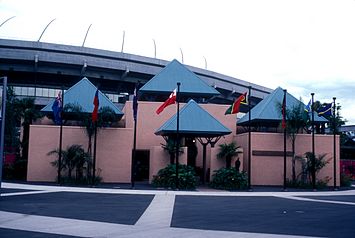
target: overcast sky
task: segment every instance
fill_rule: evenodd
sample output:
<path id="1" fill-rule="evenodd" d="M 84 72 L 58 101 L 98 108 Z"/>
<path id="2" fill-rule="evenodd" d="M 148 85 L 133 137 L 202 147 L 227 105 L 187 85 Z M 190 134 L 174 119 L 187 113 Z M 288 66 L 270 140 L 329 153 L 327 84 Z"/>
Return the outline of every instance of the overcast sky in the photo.
<path id="1" fill-rule="evenodd" d="M 146 56 L 154 58 L 154 40 L 156 44 L 156 57 L 166 60 L 178 59 L 181 63 L 183 54 L 184 64 L 205 68 L 205 58 L 209 70 L 265 86 L 273 89 L 279 86 L 286 89 L 297 98 L 301 97 L 306 104 L 309 100 L 311 91 L 315 93 L 315 99 L 324 102 L 331 102 L 334 95 L 341 105 L 343 117 L 348 120 L 348 124 L 355 124 L 355 0 L 188 0 L 98 0 L 94 1 L 86 0 L 0 0 L 0 24 L 12 16 L 16 16 L 0 28 L 0 38 L 37 41 L 42 31 L 51 20 L 56 18 L 44 34 L 41 41 L 81 46 L 87 29 L 92 23 L 85 46 L 121 52 L 123 35 L 125 31 L 124 52 Z"/>

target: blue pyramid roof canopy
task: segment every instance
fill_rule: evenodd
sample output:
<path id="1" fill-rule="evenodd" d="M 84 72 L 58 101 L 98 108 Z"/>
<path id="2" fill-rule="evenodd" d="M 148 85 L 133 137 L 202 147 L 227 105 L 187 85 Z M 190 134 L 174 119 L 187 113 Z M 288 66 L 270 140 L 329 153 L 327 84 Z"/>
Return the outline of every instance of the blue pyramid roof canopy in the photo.
<path id="1" fill-rule="evenodd" d="M 81 106 L 83 111 L 87 113 L 92 113 L 94 107 L 93 102 L 97 88 L 86 78 L 84 78 L 70 88 L 64 93 L 64 106 L 68 104 L 77 104 Z M 123 116 L 122 111 L 116 106 L 115 106 L 100 90 L 98 94 L 99 100 L 99 109 L 106 106 L 111 108 L 118 116 Z M 52 112 L 52 106 L 55 99 L 53 99 L 40 111 L 45 112 Z"/>
<path id="2" fill-rule="evenodd" d="M 231 131 L 200 106 L 192 99 L 180 110 L 179 117 L 179 133 L 183 135 L 191 135 L 201 137 L 214 137 L 219 136 L 226 135 L 231 133 Z M 157 135 L 170 135 L 176 133 L 177 121 L 177 114 L 176 114 L 163 124 L 155 133 Z"/>
<path id="3" fill-rule="evenodd" d="M 194 73 L 187 68 L 175 59 L 167 65 L 157 74 L 143 86 L 140 88 L 139 92 L 144 93 L 149 93 L 162 94 L 171 93 L 177 86 L 177 82 L 181 82 L 180 91 L 181 95 L 205 96 L 209 97 L 220 94 L 216 89 L 206 83 L 202 80 Z"/>
<path id="4" fill-rule="evenodd" d="M 284 93 L 282 88 L 278 87 L 270 94 L 257 104 L 256 106 L 251 109 L 251 124 L 259 123 L 263 125 L 278 125 L 282 119 L 282 116 L 278 106 L 282 104 Z M 288 92 L 286 95 L 286 108 L 291 108 L 295 106 L 299 105 L 300 101 L 290 94 Z M 249 121 L 249 111 L 241 119 L 237 121 L 238 125 L 248 125 Z M 324 123 L 329 121 L 326 118 L 318 116 L 317 113 L 314 113 L 314 121 L 318 123 Z M 301 104 L 305 107 L 303 103 Z"/>

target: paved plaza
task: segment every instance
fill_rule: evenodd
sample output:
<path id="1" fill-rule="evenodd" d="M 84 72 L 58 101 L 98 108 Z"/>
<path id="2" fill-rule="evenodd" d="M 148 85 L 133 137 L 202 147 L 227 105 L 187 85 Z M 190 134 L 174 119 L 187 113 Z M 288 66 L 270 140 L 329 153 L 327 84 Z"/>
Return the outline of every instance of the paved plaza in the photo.
<path id="1" fill-rule="evenodd" d="M 231 192 L 203 189 L 196 191 L 146 190 L 114 188 L 89 188 L 2 183 L 0 203 L 0 237 L 56 238 L 61 237 L 157 237 L 257 237 L 355 237 L 355 190 L 304 192 L 281 192 L 275 191 Z"/>

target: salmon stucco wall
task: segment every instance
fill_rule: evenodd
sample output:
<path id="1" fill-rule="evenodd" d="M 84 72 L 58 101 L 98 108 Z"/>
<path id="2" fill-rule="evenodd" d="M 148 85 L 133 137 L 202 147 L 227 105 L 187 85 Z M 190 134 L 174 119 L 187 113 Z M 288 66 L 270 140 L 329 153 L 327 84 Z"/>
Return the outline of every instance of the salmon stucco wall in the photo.
<path id="1" fill-rule="evenodd" d="M 283 185 L 283 177 L 284 179 L 283 168 L 284 159 L 283 155 L 279 156 L 256 155 L 252 153 L 265 151 L 270 152 L 284 152 L 283 133 L 266 133 L 252 132 L 251 141 L 252 148 L 251 165 L 251 185 Z M 334 182 L 333 140 L 333 136 L 329 135 L 315 135 L 315 155 L 326 154 L 326 160 L 328 163 L 317 175 L 317 180 L 328 181 L 328 185 L 332 186 Z M 312 136 L 309 134 L 298 134 L 296 140 L 296 155 L 301 155 L 312 150 Z M 244 154 L 243 158 L 244 164 L 243 169 L 248 172 L 248 133 L 244 133 L 236 136 L 237 145 L 243 146 Z M 338 145 L 336 149 L 336 166 L 337 186 L 340 186 L 340 180 L 339 157 L 340 153 L 339 146 L 339 136 L 337 136 L 336 143 Z M 292 178 L 292 157 L 288 155 L 286 165 L 286 172 L 288 180 Z M 296 160 L 296 176 L 301 173 L 301 162 Z M 291 143 L 290 139 L 287 139 L 287 151 L 290 152 L 292 151 Z"/>
<path id="2" fill-rule="evenodd" d="M 97 141 L 97 148 L 96 161 L 97 175 L 101 176 L 104 182 L 130 182 L 130 174 L 132 150 L 133 142 L 133 134 L 132 129 L 118 128 L 106 128 L 98 130 Z M 59 147 L 59 126 L 37 125 L 31 125 L 30 130 L 28 169 L 27 178 L 28 181 L 56 181 L 57 175 L 57 169 L 49 163 L 57 159 L 54 155 L 48 156 L 47 153 Z M 83 128 L 72 126 L 69 127 L 63 126 L 63 143 L 62 148 L 64 149 L 73 144 L 81 144 L 86 151 L 88 144 L 88 138 Z"/>

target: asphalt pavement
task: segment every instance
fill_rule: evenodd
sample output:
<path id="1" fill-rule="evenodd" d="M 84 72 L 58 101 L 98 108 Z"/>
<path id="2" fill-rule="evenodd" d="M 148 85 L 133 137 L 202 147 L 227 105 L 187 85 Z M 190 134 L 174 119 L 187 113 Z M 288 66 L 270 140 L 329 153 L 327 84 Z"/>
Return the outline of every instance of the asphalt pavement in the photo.
<path id="1" fill-rule="evenodd" d="M 64 237 L 201 237 L 313 237 L 355 237 L 355 189 L 332 191 L 296 191 L 282 192 L 275 189 L 254 190 L 253 192 L 243 191 L 228 192 L 202 188 L 197 191 L 181 191 L 146 189 L 129 189 L 116 186 L 109 188 L 94 188 L 72 187 L 10 183 L 2 183 L 0 202 L 0 237 L 23 237 L 36 238 L 47 237 L 51 238 Z"/>

